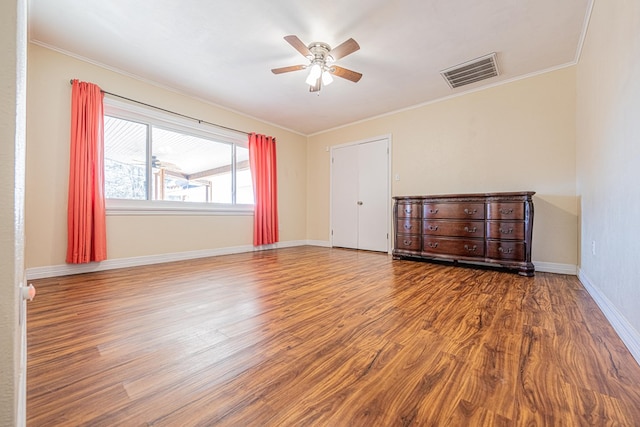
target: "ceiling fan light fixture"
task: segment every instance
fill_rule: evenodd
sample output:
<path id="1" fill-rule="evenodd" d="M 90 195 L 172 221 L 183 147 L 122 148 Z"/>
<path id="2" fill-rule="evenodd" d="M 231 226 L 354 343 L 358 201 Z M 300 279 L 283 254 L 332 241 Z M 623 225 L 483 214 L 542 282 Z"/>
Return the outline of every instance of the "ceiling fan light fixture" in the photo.
<path id="1" fill-rule="evenodd" d="M 333 82 L 333 78 L 328 70 L 326 70 L 322 72 L 321 80 L 322 78 L 322 84 L 325 86 L 327 86 Z"/>
<path id="2" fill-rule="evenodd" d="M 322 73 L 322 67 L 317 62 L 313 62 L 311 66 L 309 67 L 310 71 L 306 80 L 306 83 L 311 86 L 315 86 L 317 82 L 317 80 L 321 77 Z"/>
<path id="3" fill-rule="evenodd" d="M 317 82 L 318 78 L 316 77 L 314 77 L 314 75 L 310 73 L 307 77 L 305 81 L 309 86 L 315 86 Z"/>
<path id="4" fill-rule="evenodd" d="M 314 62 L 311 67 L 310 71 L 309 76 L 312 77 L 317 80 L 321 75 L 322 73 L 322 69 L 320 65 L 316 62 Z"/>

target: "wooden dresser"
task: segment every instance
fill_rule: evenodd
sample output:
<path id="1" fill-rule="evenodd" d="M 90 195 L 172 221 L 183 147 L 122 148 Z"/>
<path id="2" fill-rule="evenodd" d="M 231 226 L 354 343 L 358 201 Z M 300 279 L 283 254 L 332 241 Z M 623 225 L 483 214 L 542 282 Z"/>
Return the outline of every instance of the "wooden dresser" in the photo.
<path id="1" fill-rule="evenodd" d="M 534 276 L 534 266 L 531 261 L 531 247 L 534 209 L 532 199 L 535 192 L 510 192 L 506 193 L 461 194 L 423 196 L 394 197 L 394 241 L 393 258 L 443 259 L 464 262 L 487 263 L 518 271 L 520 275 Z"/>

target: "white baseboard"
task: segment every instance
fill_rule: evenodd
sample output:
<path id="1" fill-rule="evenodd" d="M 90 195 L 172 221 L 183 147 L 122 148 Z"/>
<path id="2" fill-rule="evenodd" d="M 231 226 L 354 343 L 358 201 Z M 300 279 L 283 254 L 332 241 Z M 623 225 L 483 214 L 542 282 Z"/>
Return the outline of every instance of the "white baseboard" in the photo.
<path id="1" fill-rule="evenodd" d="M 331 247 L 331 243 L 329 241 L 311 240 L 307 240 L 306 244 L 308 245 L 324 247 Z"/>
<path id="2" fill-rule="evenodd" d="M 583 271 L 579 270 L 577 276 L 587 291 L 594 300 L 625 345 L 640 366 L 640 334 L 626 319 L 618 310 L 615 306 L 590 280 Z"/>
<path id="3" fill-rule="evenodd" d="M 258 247 L 250 245 L 203 250 L 145 256 L 128 258 L 112 259 L 96 263 L 80 264 L 68 264 L 30 268 L 26 269 L 26 279 L 30 280 L 101 271 L 170 262 L 201 258 L 250 252 L 314 244 L 306 241 L 287 241 L 269 245 L 265 245 Z"/>
<path id="4" fill-rule="evenodd" d="M 283 241 L 273 245 L 267 245 L 256 247 L 249 245 L 185 252 L 106 260 L 102 262 L 75 265 L 69 264 L 30 268 L 26 270 L 26 279 L 30 280 L 100 271 L 177 261 L 257 251 L 307 245 L 323 247 L 331 247 L 330 241 L 314 240 Z M 554 273 L 576 275 L 577 267 L 573 265 L 533 261 L 536 271 Z"/>
<path id="5" fill-rule="evenodd" d="M 137 267 L 143 265 L 159 264 L 165 262 L 182 261 L 190 259 L 203 258 L 214 256 L 227 255 L 281 248 L 307 245 L 331 248 L 331 242 L 324 240 L 293 240 L 285 242 L 279 242 L 273 245 L 267 245 L 256 247 L 248 245 L 197 251 L 182 252 L 127 258 L 112 259 L 100 262 L 94 262 L 87 264 L 67 264 L 29 268 L 26 271 L 27 280 L 43 279 L 49 277 L 65 276 L 75 274 L 89 273 L 97 271 L 113 270 L 117 268 Z M 576 266 L 567 264 L 559 264 L 547 262 L 534 262 L 537 271 L 549 273 L 576 275 Z"/>
<path id="6" fill-rule="evenodd" d="M 534 261 L 533 262 L 536 271 L 552 273 L 558 274 L 577 275 L 577 265 L 554 263 Z"/>

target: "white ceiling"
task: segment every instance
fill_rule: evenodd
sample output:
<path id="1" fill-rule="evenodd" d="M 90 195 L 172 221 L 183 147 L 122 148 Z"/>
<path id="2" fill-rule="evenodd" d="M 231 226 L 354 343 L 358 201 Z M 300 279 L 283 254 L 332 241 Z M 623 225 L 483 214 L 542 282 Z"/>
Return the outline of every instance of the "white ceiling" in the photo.
<path id="1" fill-rule="evenodd" d="M 76 56 L 306 135 L 505 81 L 575 63 L 577 58 L 593 0 L 352 0 L 346 1 L 306 0 L 29 0 L 29 40 Z M 352 37 L 362 46 L 360 50 L 335 63 L 364 75 L 358 84 L 338 77 L 318 95 L 310 93 L 304 81 L 307 73 L 303 70 L 274 76 L 270 69 L 309 62 L 282 38 L 290 34 L 297 35 L 303 42 L 322 41 L 334 47 Z M 487 54 L 496 52 L 501 76 L 452 90 L 440 74 L 442 70 Z"/>

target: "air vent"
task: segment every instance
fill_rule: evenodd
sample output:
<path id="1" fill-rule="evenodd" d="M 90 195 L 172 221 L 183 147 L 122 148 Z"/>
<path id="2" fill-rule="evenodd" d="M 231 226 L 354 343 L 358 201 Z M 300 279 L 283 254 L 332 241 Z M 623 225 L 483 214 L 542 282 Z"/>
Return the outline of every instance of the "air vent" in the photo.
<path id="1" fill-rule="evenodd" d="M 499 74 L 496 59 L 496 53 L 490 54 L 441 71 L 442 75 L 452 89 L 496 76 Z"/>

